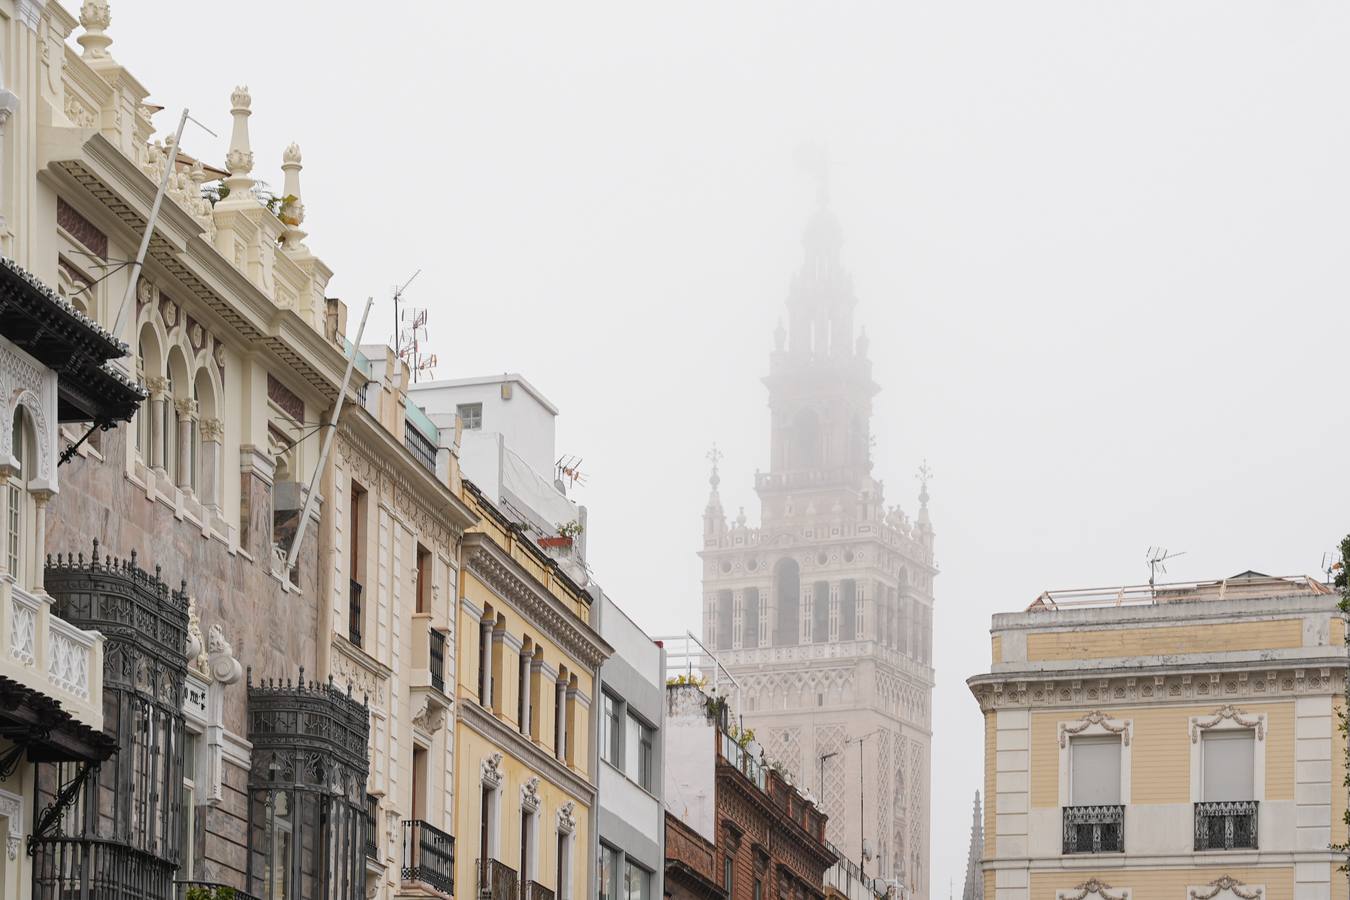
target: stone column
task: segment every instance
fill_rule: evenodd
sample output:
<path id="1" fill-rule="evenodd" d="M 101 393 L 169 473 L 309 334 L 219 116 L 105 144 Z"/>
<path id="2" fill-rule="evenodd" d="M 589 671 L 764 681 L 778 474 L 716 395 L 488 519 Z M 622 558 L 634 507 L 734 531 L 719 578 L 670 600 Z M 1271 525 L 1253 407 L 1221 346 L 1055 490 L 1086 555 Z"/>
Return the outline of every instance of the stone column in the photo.
<path id="1" fill-rule="evenodd" d="M 177 486 L 182 490 L 190 492 L 192 481 L 191 473 L 192 457 L 192 427 L 197 415 L 198 407 L 197 401 L 190 398 L 184 398 L 174 401 L 177 425 Z"/>
<path id="2" fill-rule="evenodd" d="M 159 476 L 164 477 L 166 462 L 164 458 L 165 438 L 164 429 L 166 404 L 168 396 L 168 380 L 162 376 L 155 376 L 147 379 L 147 386 L 150 392 L 148 411 L 151 418 L 149 433 L 149 446 L 146 450 L 144 463 Z"/>
<path id="3" fill-rule="evenodd" d="M 555 733 L 555 756 L 560 760 L 564 759 L 566 744 L 566 692 L 567 684 L 560 680 L 555 683 L 555 716 L 556 720 Z"/>
<path id="4" fill-rule="evenodd" d="M 0 172 L 9 169 L 10 160 L 3 158 L 3 151 L 5 135 L 5 127 L 9 120 L 18 109 L 19 105 L 19 98 L 15 93 L 7 89 L 0 88 Z M 10 223 L 7 215 L 8 197 L 3 190 L 3 179 L 0 179 L 0 239 L 8 239 L 10 231 Z M 10 249 L 7 245 L 6 252 Z"/>
<path id="5" fill-rule="evenodd" d="M 35 506 L 35 517 L 34 538 L 31 550 L 31 563 L 34 571 L 30 580 L 33 592 L 37 594 L 45 594 L 44 580 L 44 564 L 46 521 L 46 508 L 55 491 L 43 489 L 30 490 Z M 21 542 L 20 553 L 26 552 Z"/>
<path id="6" fill-rule="evenodd" d="M 840 601 L 841 585 L 838 580 L 830 580 L 828 591 L 828 605 L 827 636 L 829 643 L 837 642 L 840 635 Z M 855 608 L 856 606 L 856 592 L 855 594 Z"/>
<path id="7" fill-rule="evenodd" d="M 480 625 L 480 655 L 486 654 L 486 658 L 480 660 L 480 679 L 479 690 L 480 704 L 491 707 L 491 699 L 489 688 L 491 676 L 492 635 L 493 623 L 488 620 L 481 620 Z"/>
<path id="8" fill-rule="evenodd" d="M 520 702 L 521 720 L 519 724 L 519 729 L 521 733 L 528 736 L 530 732 L 530 707 L 531 671 L 530 666 L 532 654 L 522 649 L 518 662 L 518 671 L 520 675 L 520 686 L 521 698 Z"/>
<path id="9" fill-rule="evenodd" d="M 201 454 L 198 461 L 199 467 L 198 490 L 203 504 L 206 508 L 219 515 L 221 512 L 219 483 L 221 478 L 221 468 L 223 456 L 223 444 L 224 422 L 217 418 L 208 418 L 199 421 L 201 441 Z"/>
<path id="10" fill-rule="evenodd" d="M 767 592 L 762 589 L 760 595 L 757 626 L 758 630 L 758 646 L 762 648 L 772 646 L 773 642 L 773 633 L 771 611 L 771 589 Z"/>
<path id="11" fill-rule="evenodd" d="M 801 644 L 811 644 L 811 618 L 815 613 L 815 584 L 808 582 L 801 582 L 796 589 L 796 602 L 799 608 L 798 623 L 796 627 L 796 643 Z"/>
<path id="12" fill-rule="evenodd" d="M 866 608 L 867 592 L 866 587 L 867 581 L 859 579 L 855 581 L 855 640 L 861 641 L 866 639 L 867 634 L 866 625 L 867 621 Z"/>
<path id="13" fill-rule="evenodd" d="M 741 649 L 744 644 L 744 612 L 743 589 L 736 589 L 733 593 L 732 634 L 731 649 Z"/>

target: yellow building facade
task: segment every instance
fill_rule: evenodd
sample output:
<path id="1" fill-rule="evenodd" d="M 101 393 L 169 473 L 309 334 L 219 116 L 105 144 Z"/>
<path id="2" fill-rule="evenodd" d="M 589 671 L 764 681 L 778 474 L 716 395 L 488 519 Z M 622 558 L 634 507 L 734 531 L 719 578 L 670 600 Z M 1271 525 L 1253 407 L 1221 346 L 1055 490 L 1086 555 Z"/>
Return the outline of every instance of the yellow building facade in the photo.
<path id="1" fill-rule="evenodd" d="M 590 896 L 589 876 L 594 848 L 593 810 L 596 796 L 596 769 L 592 741 L 595 674 L 611 650 L 592 627 L 591 596 L 559 569 L 557 564 L 466 480 L 462 499 L 481 520 L 464 535 L 459 608 L 456 695 L 457 895 L 479 896 L 577 900 Z"/>
<path id="2" fill-rule="evenodd" d="M 1338 728 L 1347 666 L 1343 622 L 1333 590 L 1312 579 L 1276 579 L 1248 572 L 1223 582 L 1044 594 L 1024 612 L 994 616 L 991 671 L 968 680 L 985 716 L 985 813 L 982 869 L 987 900 L 1329 900 L 1347 897 L 1347 882 L 1329 845 L 1345 841 L 1345 740 Z"/>

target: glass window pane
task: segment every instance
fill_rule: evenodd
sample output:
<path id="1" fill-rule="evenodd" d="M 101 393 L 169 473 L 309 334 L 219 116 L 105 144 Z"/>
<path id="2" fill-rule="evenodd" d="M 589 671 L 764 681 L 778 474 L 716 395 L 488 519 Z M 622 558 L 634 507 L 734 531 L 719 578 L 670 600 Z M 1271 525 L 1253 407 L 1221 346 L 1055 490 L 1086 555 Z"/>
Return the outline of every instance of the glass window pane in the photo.
<path id="1" fill-rule="evenodd" d="M 1120 761 L 1121 741 L 1117 736 L 1095 737 L 1075 738 L 1070 741 L 1071 785 L 1071 805 L 1079 806 L 1096 805 L 1120 805 Z"/>
<path id="2" fill-rule="evenodd" d="M 1246 729 L 1238 731 L 1205 732 L 1202 739 L 1202 780 L 1204 801 L 1230 801 L 1254 799 L 1254 731 Z"/>

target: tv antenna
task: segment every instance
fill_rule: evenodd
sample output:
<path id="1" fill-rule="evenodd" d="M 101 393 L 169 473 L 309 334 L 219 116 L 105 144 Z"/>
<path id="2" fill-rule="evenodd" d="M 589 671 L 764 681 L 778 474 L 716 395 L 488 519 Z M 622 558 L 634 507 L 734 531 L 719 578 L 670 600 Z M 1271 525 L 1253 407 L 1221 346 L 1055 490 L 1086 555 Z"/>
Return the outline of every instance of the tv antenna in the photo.
<path id="1" fill-rule="evenodd" d="M 1159 572 L 1167 574 L 1166 561 L 1184 555 L 1187 551 L 1171 552 L 1162 547 L 1158 546 L 1149 548 L 1147 554 L 1147 562 L 1150 568 L 1149 585 L 1151 593 L 1155 584 L 1156 576 Z"/>
<path id="2" fill-rule="evenodd" d="M 1328 551 L 1323 553 L 1321 568 L 1324 572 L 1326 576 L 1326 583 L 1331 584 L 1334 580 L 1335 573 L 1342 568 L 1342 564 L 1339 551 Z"/>
<path id="3" fill-rule="evenodd" d="M 402 295 L 415 278 L 420 274 L 420 268 L 401 285 L 393 290 L 393 301 L 395 318 L 394 347 L 396 355 L 401 355 L 401 338 L 402 320 L 400 316 L 400 302 Z"/>
<path id="4" fill-rule="evenodd" d="M 559 481 L 566 481 L 569 489 L 578 484 L 585 484 L 587 477 L 581 469 L 582 458 L 573 455 L 563 454 L 555 463 L 555 470 Z"/>

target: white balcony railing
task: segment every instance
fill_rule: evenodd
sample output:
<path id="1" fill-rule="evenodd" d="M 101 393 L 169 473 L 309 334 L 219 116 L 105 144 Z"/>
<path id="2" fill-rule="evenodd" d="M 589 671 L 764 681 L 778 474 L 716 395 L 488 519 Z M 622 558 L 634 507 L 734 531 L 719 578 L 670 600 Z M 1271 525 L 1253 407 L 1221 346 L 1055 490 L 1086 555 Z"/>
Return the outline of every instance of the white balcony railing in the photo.
<path id="1" fill-rule="evenodd" d="M 47 596 L 31 594 L 11 583 L 2 583 L 0 590 L 0 674 L 56 699 L 72 715 L 95 730 L 102 727 L 101 695 L 102 649 L 103 638 L 99 633 L 80 629 L 51 613 L 52 600 Z"/>

